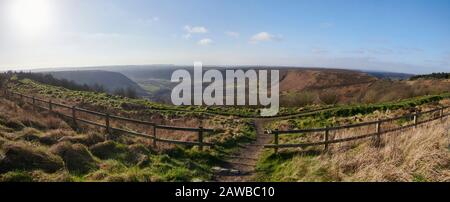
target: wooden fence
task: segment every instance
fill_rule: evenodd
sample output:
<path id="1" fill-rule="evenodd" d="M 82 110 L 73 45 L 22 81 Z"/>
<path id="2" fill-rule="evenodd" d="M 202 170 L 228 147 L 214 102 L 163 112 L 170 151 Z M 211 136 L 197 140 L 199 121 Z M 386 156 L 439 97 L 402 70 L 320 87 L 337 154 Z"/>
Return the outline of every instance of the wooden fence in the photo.
<path id="1" fill-rule="evenodd" d="M 275 153 L 277 153 L 279 148 L 286 148 L 303 147 L 323 145 L 326 151 L 331 144 L 346 142 L 372 137 L 375 137 L 378 144 L 381 140 L 381 135 L 392 132 L 401 130 L 412 127 L 416 127 L 422 124 L 439 119 L 449 116 L 450 114 L 445 114 L 444 110 L 450 107 L 448 106 L 444 107 L 422 112 L 417 112 L 410 114 L 405 115 L 398 117 L 381 120 L 360 123 L 348 125 L 331 127 L 319 128 L 304 129 L 298 130 L 289 130 L 281 131 L 277 129 L 268 133 L 274 137 L 273 144 L 267 144 L 263 146 L 266 148 L 273 148 Z M 322 141 L 314 142 L 310 142 L 294 144 L 279 144 L 279 136 L 286 134 L 310 134 L 312 133 L 317 133 L 322 134 Z M 337 131 L 346 129 L 362 127 L 371 125 L 375 127 L 375 131 L 371 133 L 338 139 L 334 139 L 330 138 L 330 131 Z M 383 130 L 383 123 L 400 120 L 402 119 L 410 119 L 414 123 L 406 125 Z M 432 114 L 436 112 L 439 112 L 439 115 L 423 121 L 419 121 L 419 117 L 426 114 Z"/>
<path id="2" fill-rule="evenodd" d="M 3 94 L 5 98 L 18 98 L 29 104 L 31 104 L 34 110 L 39 109 L 46 110 L 66 118 L 72 120 L 75 125 L 80 122 L 86 124 L 106 129 L 107 134 L 111 134 L 115 131 L 128 135 L 146 138 L 153 140 L 153 147 L 157 147 L 157 142 L 167 143 L 183 145 L 198 146 L 202 151 L 204 146 L 213 146 L 213 144 L 204 141 L 204 133 L 213 133 L 214 129 L 208 129 L 201 126 L 196 128 L 190 127 L 183 127 L 160 125 L 150 122 L 134 119 L 114 115 L 85 109 L 74 106 L 64 105 L 66 104 L 56 103 L 51 100 L 46 100 L 31 96 L 25 95 L 20 93 L 4 90 Z M 158 137 L 157 132 L 158 129 L 176 131 L 195 132 L 198 136 L 197 141 L 184 141 L 162 138 Z M 150 133 L 142 133 L 114 127 L 109 123 L 113 120 L 128 122 L 141 125 L 148 126 L 150 127 Z M 98 118 L 98 120 L 104 120 L 104 123 L 99 123 L 89 120 L 80 118 L 76 116 L 77 112 L 83 112 L 94 116 Z M 69 115 L 55 110 L 55 107 L 65 108 L 71 111 Z M 37 102 L 44 103 L 47 107 L 37 104 Z"/>

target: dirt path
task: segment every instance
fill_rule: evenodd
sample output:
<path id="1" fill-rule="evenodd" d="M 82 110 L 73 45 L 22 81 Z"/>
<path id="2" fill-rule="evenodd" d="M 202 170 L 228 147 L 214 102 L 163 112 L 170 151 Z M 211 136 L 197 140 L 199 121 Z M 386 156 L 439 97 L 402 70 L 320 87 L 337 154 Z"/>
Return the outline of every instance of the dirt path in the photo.
<path id="1" fill-rule="evenodd" d="M 257 161 L 263 150 L 263 145 L 269 143 L 272 139 L 270 135 L 264 134 L 264 125 L 267 121 L 260 119 L 255 119 L 254 122 L 256 130 L 256 141 L 249 144 L 243 145 L 238 151 L 236 156 L 229 156 L 226 162 L 228 162 L 221 168 L 217 168 L 214 170 L 216 174 L 215 177 L 216 181 L 229 182 L 239 182 L 252 181 L 255 174 L 255 170 Z"/>

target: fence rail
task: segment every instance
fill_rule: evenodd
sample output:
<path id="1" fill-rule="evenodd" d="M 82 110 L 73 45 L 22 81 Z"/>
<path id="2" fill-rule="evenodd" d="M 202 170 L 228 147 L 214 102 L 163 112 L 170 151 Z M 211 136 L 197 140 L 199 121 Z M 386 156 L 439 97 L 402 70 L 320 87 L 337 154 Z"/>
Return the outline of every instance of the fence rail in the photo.
<path id="1" fill-rule="evenodd" d="M 215 144 L 204 142 L 204 133 L 212 133 L 216 130 L 200 127 L 195 128 L 193 127 L 184 127 L 161 125 L 151 122 L 113 115 L 81 108 L 60 103 L 55 103 L 51 100 L 46 100 L 32 96 L 26 95 L 12 91 L 4 90 L 2 95 L 6 98 L 17 96 L 25 102 L 32 105 L 34 109 L 38 108 L 42 110 L 50 111 L 59 115 L 65 118 L 70 119 L 76 124 L 78 122 L 106 129 L 108 134 L 114 132 L 112 131 L 120 132 L 126 135 L 148 138 L 153 140 L 153 146 L 156 147 L 158 142 L 183 145 L 198 146 L 202 151 L 204 146 L 212 147 Z M 157 133 L 157 129 L 175 131 L 196 132 L 198 136 L 197 141 L 186 141 L 167 139 L 158 137 Z M 113 127 L 109 124 L 113 120 L 123 121 L 143 125 L 150 126 L 152 132 L 151 134 L 141 133 L 120 128 Z M 100 119 L 105 120 L 104 124 L 95 122 L 90 120 L 82 119 L 76 116 L 76 112 L 84 112 L 100 118 Z M 59 107 L 71 110 L 71 114 L 70 115 L 54 110 L 54 107 Z M 39 102 L 44 103 L 47 107 L 42 106 L 36 103 Z M 31 99 L 31 102 L 23 99 L 25 98 Z"/>
<path id="2" fill-rule="evenodd" d="M 414 113 L 392 118 L 374 121 L 353 124 L 341 126 L 328 127 L 320 128 L 315 128 L 296 130 L 287 130 L 281 131 L 277 129 L 268 133 L 274 137 L 273 144 L 267 144 L 263 146 L 266 148 L 273 148 L 275 153 L 277 153 L 279 148 L 286 148 L 303 147 L 324 145 L 325 150 L 327 150 L 329 145 L 339 143 L 357 140 L 372 137 L 376 137 L 376 142 L 379 143 L 381 139 L 381 135 L 392 132 L 401 130 L 412 127 L 416 127 L 419 125 L 432 121 L 436 120 L 441 119 L 450 115 L 449 113 L 445 114 L 444 111 L 450 107 L 447 106 L 423 112 L 416 112 Z M 319 132 L 323 132 L 323 141 L 313 142 L 282 144 L 279 143 L 279 136 L 284 135 L 300 133 L 317 133 Z M 371 126 L 375 126 L 375 131 L 370 133 L 356 136 L 337 139 L 330 139 L 329 133 L 332 131 L 337 131 L 346 129 L 362 127 L 367 126 Z M 399 120 L 404 118 L 412 119 L 413 123 L 404 126 L 400 126 L 395 128 L 383 130 L 382 125 L 387 122 Z M 423 121 L 419 121 L 419 117 L 422 115 L 436 113 L 434 112 L 439 112 L 439 115 Z"/>

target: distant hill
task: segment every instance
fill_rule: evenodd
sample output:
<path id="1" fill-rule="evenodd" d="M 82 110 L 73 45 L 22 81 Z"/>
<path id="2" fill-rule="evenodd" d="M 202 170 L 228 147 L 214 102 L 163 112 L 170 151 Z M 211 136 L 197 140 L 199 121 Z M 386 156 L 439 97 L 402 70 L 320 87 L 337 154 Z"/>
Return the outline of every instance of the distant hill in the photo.
<path id="1" fill-rule="evenodd" d="M 83 70 L 79 71 L 62 71 L 46 72 L 58 79 L 64 79 L 75 82 L 82 85 L 85 84 L 89 86 L 93 86 L 97 84 L 102 86 L 109 92 L 113 92 L 118 89 L 125 89 L 130 88 L 134 90 L 139 95 L 137 96 L 143 97 L 148 96 L 148 93 L 136 83 L 124 75 L 120 73 L 116 72 L 96 70 Z"/>
<path id="2" fill-rule="evenodd" d="M 388 79 L 399 80 L 403 80 L 408 79 L 414 76 L 413 74 L 399 73 L 389 72 L 385 72 L 369 71 L 365 71 L 368 75 L 381 79 Z"/>
<path id="3" fill-rule="evenodd" d="M 355 103 L 372 103 L 390 101 L 424 95 L 450 91 L 450 81 L 426 79 L 415 80 L 408 80 L 413 74 L 385 72 L 341 69 L 304 67 L 290 67 L 282 66 L 278 67 L 260 66 L 236 66 L 232 67 L 216 66 L 205 66 L 203 70 L 216 69 L 223 73 L 228 69 L 253 69 L 257 70 L 266 69 L 280 69 L 280 101 L 283 106 L 301 106 L 310 104 L 331 103 L 329 104 L 338 103 L 342 104 Z M 193 66 L 163 65 L 144 65 L 140 66 L 132 65 L 127 66 L 117 66 L 87 67 L 79 69 L 92 71 L 93 69 L 117 72 L 124 75 L 140 86 L 139 88 L 147 92 L 148 94 L 147 98 L 157 102 L 171 103 L 170 99 L 171 91 L 177 84 L 170 82 L 171 75 L 175 70 L 182 69 L 189 71 L 192 76 Z"/>

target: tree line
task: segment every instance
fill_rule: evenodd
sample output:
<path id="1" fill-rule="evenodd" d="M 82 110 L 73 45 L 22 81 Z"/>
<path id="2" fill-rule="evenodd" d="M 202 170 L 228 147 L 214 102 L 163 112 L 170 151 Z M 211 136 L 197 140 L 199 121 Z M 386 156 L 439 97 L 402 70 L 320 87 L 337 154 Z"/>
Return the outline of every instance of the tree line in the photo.
<path id="1" fill-rule="evenodd" d="M 410 78 L 410 80 L 425 79 L 450 79 L 450 73 L 440 72 L 441 73 L 436 73 L 421 75 L 417 75 Z"/>
<path id="2" fill-rule="evenodd" d="M 70 90 L 81 91 L 86 91 L 100 93 L 108 93 L 114 95 L 131 98 L 138 98 L 137 92 L 133 88 L 129 87 L 125 88 L 118 88 L 111 92 L 109 92 L 103 85 L 96 83 L 92 85 L 83 84 L 79 84 L 72 80 L 62 79 L 58 79 L 50 74 L 40 73 L 35 73 L 19 71 L 20 72 L 7 71 L 9 72 L 3 73 L 0 77 L 2 83 L 8 78 L 15 76 L 19 80 L 25 79 L 29 79 L 41 83 L 66 88 Z"/>

